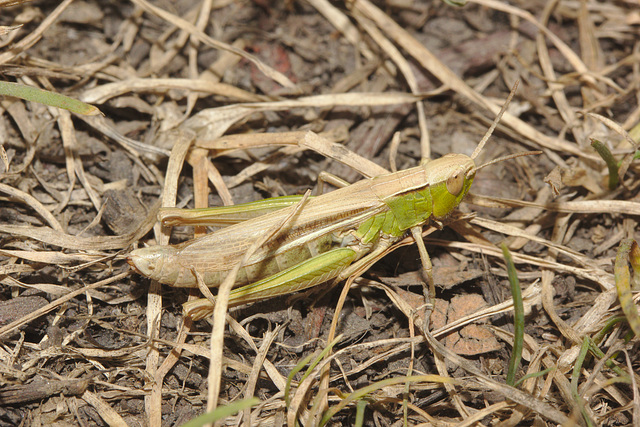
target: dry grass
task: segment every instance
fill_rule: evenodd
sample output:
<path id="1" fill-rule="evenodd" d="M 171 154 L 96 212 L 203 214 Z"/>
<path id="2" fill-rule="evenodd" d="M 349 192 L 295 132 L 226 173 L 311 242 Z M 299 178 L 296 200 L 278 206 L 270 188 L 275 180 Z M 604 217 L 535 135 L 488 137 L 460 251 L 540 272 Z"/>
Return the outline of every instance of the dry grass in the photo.
<path id="1" fill-rule="evenodd" d="M 434 3 L 349 1 L 345 4 L 316 0 L 281 2 L 213 0 L 170 2 L 141 0 L 65 2 L 0 1 L 0 56 L 4 79 L 63 93 L 98 106 L 105 116 L 76 117 L 65 111 L 15 99 L 0 98 L 0 338 L 0 423 L 111 425 L 180 425 L 207 410 L 257 395 L 261 403 L 226 419 L 228 425 L 318 425 L 324 417 L 333 425 L 411 425 L 532 424 L 629 425 L 640 423 L 637 342 L 625 318 L 637 329 L 632 285 L 614 279 L 613 261 L 620 245 L 616 276 L 637 256 L 626 239 L 638 239 L 638 122 L 640 8 L 632 1 L 507 2 L 472 0 L 463 8 Z M 190 229 L 160 227 L 155 220 L 159 206 L 202 207 L 305 192 L 323 169 L 354 181 L 354 171 L 368 178 L 450 152 L 471 153 L 517 80 L 521 82 L 516 97 L 481 156 L 483 161 L 528 149 L 545 153 L 493 165 L 479 172 L 470 197 L 446 225 L 458 233 L 425 229 L 439 292 L 428 330 L 419 273 L 419 257 L 410 237 L 362 277 L 349 279 L 340 292 L 314 292 L 293 300 L 282 298 L 229 311 L 219 301 L 212 320 L 195 322 L 181 314 L 181 304 L 198 293 L 164 287 L 130 272 L 125 255 L 136 246 L 174 243 L 194 236 Z M 509 245 L 522 283 L 525 315 L 522 362 L 515 386 L 504 383 L 514 338 L 511 298 L 499 242 Z M 602 141 L 620 163 L 620 186 L 607 188 L 607 166 L 591 146 L 591 139 Z"/>

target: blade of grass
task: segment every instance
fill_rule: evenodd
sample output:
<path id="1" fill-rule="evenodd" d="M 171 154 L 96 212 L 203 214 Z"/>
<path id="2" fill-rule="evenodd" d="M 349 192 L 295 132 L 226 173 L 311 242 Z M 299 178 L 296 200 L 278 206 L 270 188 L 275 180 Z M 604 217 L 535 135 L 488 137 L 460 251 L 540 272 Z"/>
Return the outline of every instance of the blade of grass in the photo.
<path id="1" fill-rule="evenodd" d="M 0 95 L 10 96 L 23 99 L 68 110 L 77 114 L 86 115 L 97 115 L 102 114 L 97 107 L 63 95 L 30 86 L 28 86 L 13 82 L 0 82 Z"/>
<path id="2" fill-rule="evenodd" d="M 221 420 L 238 413 L 243 410 L 257 405 L 261 401 L 256 397 L 237 401 L 224 406 L 219 407 L 212 411 L 201 415 L 193 419 L 182 425 L 182 427 L 200 427 Z"/>
<path id="3" fill-rule="evenodd" d="M 615 284 L 622 310 L 627 319 L 631 328 L 637 336 L 640 336 L 640 316 L 633 300 L 631 288 L 631 275 L 629 269 L 629 265 L 630 257 L 633 258 L 632 264 L 634 268 L 638 268 L 638 254 L 637 243 L 632 239 L 626 239 L 621 242 L 615 261 L 614 270 Z M 634 245 L 637 247 L 632 251 Z M 636 275 L 634 270 L 634 276 Z"/>
<path id="4" fill-rule="evenodd" d="M 351 393 L 341 400 L 337 405 L 333 406 L 325 412 L 319 426 L 325 426 L 332 417 L 349 404 L 349 403 L 363 399 L 366 395 L 389 386 L 398 384 L 431 382 L 436 383 L 441 383 L 460 384 L 458 380 L 437 375 L 425 374 L 427 375 L 408 376 L 385 379 L 366 386 Z"/>
<path id="5" fill-rule="evenodd" d="M 518 386 L 519 385 L 528 379 L 533 378 L 537 378 L 545 375 L 550 372 L 553 368 L 550 367 L 541 371 L 536 372 L 528 374 L 524 376 L 515 383 L 514 386 Z"/>
<path id="6" fill-rule="evenodd" d="M 314 359 L 307 369 L 301 380 L 301 382 L 309 376 L 318 364 L 332 349 L 342 338 L 343 335 L 339 335 L 316 356 L 312 354 L 306 357 L 294 367 L 288 376 L 284 392 L 287 408 L 290 404 L 290 398 L 289 396 L 293 377 L 307 365 L 312 358 Z"/>
<path id="7" fill-rule="evenodd" d="M 584 403 L 585 403 L 578 391 L 578 384 L 581 370 L 590 348 L 590 341 L 588 337 L 585 337 L 578 356 L 574 364 L 571 380 L 571 390 L 574 398 L 574 402 L 578 407 L 587 425 L 591 427 L 595 425 L 588 415 Z"/>
<path id="8" fill-rule="evenodd" d="M 610 150 L 601 142 L 591 137 L 591 145 L 605 162 L 608 168 L 609 172 L 609 185 L 608 183 L 609 190 L 613 190 L 617 187 L 619 182 L 618 169 L 618 165 Z"/>
<path id="9" fill-rule="evenodd" d="M 524 307 L 520 285 L 515 266 L 509 250 L 506 245 L 502 244 L 502 251 L 507 267 L 508 276 L 510 284 L 514 308 L 514 340 L 512 353 L 509 364 L 506 381 L 508 385 L 514 386 L 515 382 L 515 376 L 519 367 L 522 356 L 524 336 Z"/>
<path id="10" fill-rule="evenodd" d="M 634 241 L 631 246 L 631 249 L 629 255 L 629 262 L 632 268 L 631 285 L 632 290 L 636 290 L 640 289 L 640 248 L 635 240 Z"/>
<path id="11" fill-rule="evenodd" d="M 359 400 L 356 406 L 356 418 L 354 424 L 355 427 L 359 427 L 363 426 L 364 422 L 364 418 L 365 410 L 368 405 L 368 403 L 366 400 L 362 399 L 363 400 Z"/>

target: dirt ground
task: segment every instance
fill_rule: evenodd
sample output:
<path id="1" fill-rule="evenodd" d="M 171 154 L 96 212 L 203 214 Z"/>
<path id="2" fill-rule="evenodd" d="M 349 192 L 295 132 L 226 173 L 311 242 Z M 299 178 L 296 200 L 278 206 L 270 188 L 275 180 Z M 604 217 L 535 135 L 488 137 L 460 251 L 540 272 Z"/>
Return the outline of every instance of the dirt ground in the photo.
<path id="1" fill-rule="evenodd" d="M 167 426 L 207 423 L 195 418 L 217 406 L 220 425 L 448 426 L 459 425 L 636 425 L 640 422 L 639 317 L 632 297 L 640 284 L 640 250 L 631 242 L 639 238 L 638 151 L 640 108 L 640 5 L 635 1 L 524 1 L 470 0 L 462 7 L 440 1 L 212 0 L 32 1 L 0 0 L 0 80 L 51 90 L 99 107 L 102 115 L 87 116 L 5 95 L 0 100 L 0 425 Z M 199 290 L 162 285 L 131 270 L 126 257 L 135 248 L 181 242 L 214 230 L 184 225 L 160 227 L 159 207 L 193 208 L 241 203 L 317 190 L 319 173 L 328 172 L 351 183 L 453 153 L 472 154 L 517 82 L 515 94 L 492 137 L 475 160 L 477 166 L 499 157 L 539 149 L 542 153 L 502 161 L 478 170 L 469 195 L 446 219 L 425 221 L 422 234 L 433 265 L 435 300 L 430 299 L 419 251 L 410 233 L 357 278 L 227 309 L 218 299 L 218 312 L 182 311 L 203 296 Z M 272 239 L 251 222 L 228 241 Z M 519 283 L 510 283 L 501 244 L 509 247 Z M 225 248 L 211 247 L 211 258 L 230 267 L 241 260 L 224 258 Z M 357 196 L 349 195 L 326 205 L 339 210 Z"/>

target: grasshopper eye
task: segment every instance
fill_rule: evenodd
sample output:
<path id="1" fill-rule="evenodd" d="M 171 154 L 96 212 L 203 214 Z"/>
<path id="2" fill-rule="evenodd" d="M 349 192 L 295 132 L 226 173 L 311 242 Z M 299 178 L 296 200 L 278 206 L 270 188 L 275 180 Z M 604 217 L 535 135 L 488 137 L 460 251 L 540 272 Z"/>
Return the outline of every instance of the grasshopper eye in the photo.
<path id="1" fill-rule="evenodd" d="M 447 179 L 446 184 L 447 191 L 454 196 L 458 196 L 462 190 L 464 185 L 464 175 L 460 172 L 458 172 L 453 175 Z"/>

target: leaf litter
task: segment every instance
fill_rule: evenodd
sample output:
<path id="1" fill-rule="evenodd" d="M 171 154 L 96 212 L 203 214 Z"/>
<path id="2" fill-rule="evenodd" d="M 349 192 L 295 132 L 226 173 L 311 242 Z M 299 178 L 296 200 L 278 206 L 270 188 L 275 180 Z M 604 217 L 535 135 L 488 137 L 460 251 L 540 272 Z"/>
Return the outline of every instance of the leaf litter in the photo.
<path id="1" fill-rule="evenodd" d="M 226 425 L 292 424 L 317 425 L 330 415 L 330 424 L 381 424 L 561 423 L 629 425 L 639 421 L 637 338 L 637 303 L 633 299 L 638 254 L 628 249 L 638 237 L 637 124 L 640 110 L 633 90 L 638 81 L 638 5 L 630 2 L 530 2 L 524 7 L 493 0 L 473 0 L 459 8 L 442 3 L 284 2 L 181 1 L 171 5 L 138 0 L 103 3 L 75 0 L 52 5 L 18 1 L 0 2 L 0 62 L 5 80 L 52 91 L 98 105 L 104 116 L 82 117 L 36 103 L 5 97 L 0 100 L 0 278 L 3 299 L 0 305 L 0 418 L 5 425 L 27 418 L 39 423 L 119 425 L 179 425 L 214 407 L 258 395 L 261 403 L 226 419 Z M 473 150 L 517 79 L 521 87 L 481 157 L 483 162 L 507 153 L 541 148 L 545 154 L 492 165 L 445 228 L 424 230 L 439 289 L 430 331 L 424 329 L 425 299 L 421 291 L 418 255 L 409 237 L 369 271 L 339 291 L 323 287 L 289 298 L 281 298 L 221 312 L 211 322 L 184 318 L 180 305 L 198 293 L 162 287 L 130 273 L 124 259 L 132 247 L 177 241 L 156 223 L 158 206 L 206 207 L 232 203 L 240 197 L 256 200 L 279 193 L 302 194 L 325 169 L 351 181 L 376 175 L 396 164 L 402 169 L 455 150 Z M 507 364 L 514 341 L 511 297 L 499 242 L 509 244 L 522 286 L 526 317 L 523 356 L 515 387 L 505 385 Z M 608 189 L 608 166 L 591 147 L 591 137 L 605 144 L 619 163 L 620 187 Z"/>

